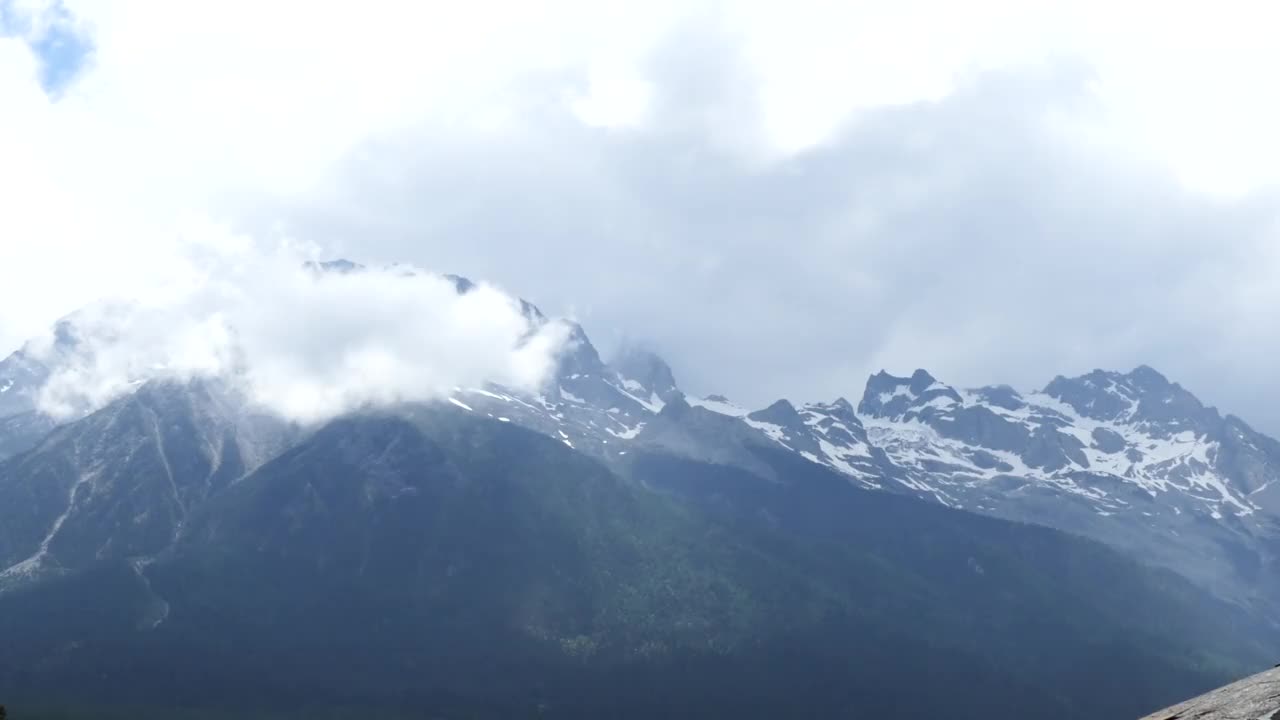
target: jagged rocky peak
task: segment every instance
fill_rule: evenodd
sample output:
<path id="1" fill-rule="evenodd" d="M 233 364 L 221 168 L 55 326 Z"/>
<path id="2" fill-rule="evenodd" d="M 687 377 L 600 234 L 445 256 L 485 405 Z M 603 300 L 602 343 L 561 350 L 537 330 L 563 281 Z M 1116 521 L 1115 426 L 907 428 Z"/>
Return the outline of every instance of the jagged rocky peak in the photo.
<path id="1" fill-rule="evenodd" d="M 520 302 L 522 314 L 528 322 L 538 325 L 546 322 L 547 318 L 537 306 L 521 298 Z"/>
<path id="2" fill-rule="evenodd" d="M 634 383 L 639 386 L 628 388 L 645 397 L 656 395 L 665 402 L 669 402 L 675 397 L 681 395 L 670 367 L 662 358 L 650 351 L 637 348 L 629 347 L 623 349 L 613 360 L 610 365 L 617 374 L 623 384 Z"/>
<path id="3" fill-rule="evenodd" d="M 845 397 L 840 397 L 830 403 L 811 403 L 804 406 L 806 411 L 822 414 L 851 425 L 861 425 L 861 422 L 857 416 L 855 407 Z"/>
<path id="4" fill-rule="evenodd" d="M 80 325 L 89 320 L 90 311 L 86 309 L 77 311 L 57 321 L 48 334 L 28 341 L 20 348 L 0 361 L 0 419 L 34 411 L 39 390 L 47 380 L 53 368 L 75 355 L 91 355 L 93 349 L 84 338 Z M 92 313 L 104 315 L 122 311 L 118 304 L 101 303 Z M 99 340 L 109 338 L 104 332 Z"/>
<path id="5" fill-rule="evenodd" d="M 444 277 L 448 280 L 453 283 L 456 290 L 459 294 L 466 294 L 476 287 L 475 283 L 469 279 L 465 277 L 453 274 L 445 274 Z"/>
<path id="6" fill-rule="evenodd" d="M 1173 384 L 1165 376 L 1148 365 L 1143 364 L 1136 367 L 1124 377 L 1136 385 L 1141 387 L 1154 388 L 1166 388 Z"/>
<path id="7" fill-rule="evenodd" d="M 1171 433 L 1191 430 L 1201 434 L 1209 432 L 1222 421 L 1215 409 L 1204 405 L 1194 395 L 1149 366 L 1141 365 L 1128 373 L 1097 370 L 1075 378 L 1056 377 L 1042 392 L 1066 404 L 1084 417 L 1111 422 L 1132 422 L 1160 426 Z"/>
<path id="8" fill-rule="evenodd" d="M 1111 421 L 1125 419 L 1134 408 L 1138 395 L 1123 374 L 1096 369 L 1088 374 L 1073 378 L 1057 376 L 1043 389 L 1045 394 L 1070 406 L 1080 415 L 1094 419 Z"/>
<path id="9" fill-rule="evenodd" d="M 910 379 L 892 375 L 882 370 L 868 378 L 863 395 L 858 407 L 858 412 L 863 415 L 878 416 L 898 397 L 909 393 Z"/>
<path id="10" fill-rule="evenodd" d="M 867 432 L 854 407 L 847 399 L 841 397 L 829 403 L 809 403 L 800 408 L 800 414 L 804 417 L 804 421 L 813 431 L 815 440 L 825 439 L 834 446 L 833 451 L 868 445 Z M 828 450 L 818 442 L 823 454 L 829 454 Z"/>
<path id="11" fill-rule="evenodd" d="M 867 416 L 887 418 L 899 418 L 911 410 L 928 406 L 943 407 L 963 402 L 962 396 L 953 388 L 939 381 L 924 369 L 918 369 L 909 377 L 900 377 L 892 375 L 882 370 L 869 378 L 863 397 L 858 407 L 858 413 Z"/>
<path id="12" fill-rule="evenodd" d="M 316 273 L 328 273 L 345 274 L 362 271 L 366 269 L 364 265 L 340 258 L 338 259 L 323 261 L 308 261 L 302 266 L 306 269 Z"/>
<path id="13" fill-rule="evenodd" d="M 577 322 L 567 322 L 570 329 L 570 333 L 560 355 L 558 374 L 561 378 L 574 378 L 584 375 L 595 376 L 600 376 L 604 374 L 606 368 L 597 351 L 590 341 L 582 327 Z"/>
<path id="14" fill-rule="evenodd" d="M 977 388 L 969 391 L 979 402 L 1012 411 L 1019 410 L 1027 405 L 1020 393 L 1008 385 L 996 385 Z"/>
<path id="15" fill-rule="evenodd" d="M 767 407 L 751 413 L 747 416 L 750 420 L 768 423 L 786 428 L 795 428 L 804 426 L 804 422 L 797 410 L 787 399 L 780 399 Z"/>
<path id="16" fill-rule="evenodd" d="M 924 392 L 937 383 L 936 379 L 924 369 L 916 369 L 910 379 L 910 388 L 912 392 L 918 395 Z"/>

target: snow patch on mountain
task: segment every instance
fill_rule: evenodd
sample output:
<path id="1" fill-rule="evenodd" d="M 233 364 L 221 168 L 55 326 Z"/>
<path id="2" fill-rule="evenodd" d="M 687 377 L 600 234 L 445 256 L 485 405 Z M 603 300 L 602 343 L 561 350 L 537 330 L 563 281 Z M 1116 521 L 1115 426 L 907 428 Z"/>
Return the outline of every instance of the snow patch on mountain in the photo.
<path id="1" fill-rule="evenodd" d="M 705 408 L 713 412 L 733 417 L 745 417 L 749 411 L 735 404 L 722 395 L 710 395 L 702 398 L 690 396 L 686 398 L 689 405 Z"/>
<path id="2" fill-rule="evenodd" d="M 792 449 L 787 443 L 789 438 L 785 430 L 782 426 L 773 423 L 752 419 L 747 417 L 743 419 L 747 425 L 760 431 L 765 434 L 765 436 L 783 446 Z"/>

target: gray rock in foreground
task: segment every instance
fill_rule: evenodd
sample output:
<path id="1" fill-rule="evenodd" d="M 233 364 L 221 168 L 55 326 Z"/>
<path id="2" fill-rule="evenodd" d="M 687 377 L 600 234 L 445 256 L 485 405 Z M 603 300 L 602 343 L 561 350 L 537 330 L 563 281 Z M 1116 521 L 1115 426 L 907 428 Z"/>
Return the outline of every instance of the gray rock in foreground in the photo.
<path id="1" fill-rule="evenodd" d="M 1185 702 L 1146 716 L 1143 720 L 1254 720 L 1280 720 L 1280 667 L 1244 679 Z"/>

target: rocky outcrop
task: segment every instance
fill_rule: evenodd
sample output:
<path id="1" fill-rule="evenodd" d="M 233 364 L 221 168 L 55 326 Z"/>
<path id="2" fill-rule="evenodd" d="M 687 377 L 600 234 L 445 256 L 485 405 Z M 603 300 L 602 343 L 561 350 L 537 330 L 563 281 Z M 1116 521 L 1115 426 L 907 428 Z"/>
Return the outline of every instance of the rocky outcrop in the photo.
<path id="1" fill-rule="evenodd" d="M 1280 720 L 1280 665 L 1275 669 L 1257 674 L 1190 700 L 1146 716 L 1141 720 L 1249 720 Z"/>

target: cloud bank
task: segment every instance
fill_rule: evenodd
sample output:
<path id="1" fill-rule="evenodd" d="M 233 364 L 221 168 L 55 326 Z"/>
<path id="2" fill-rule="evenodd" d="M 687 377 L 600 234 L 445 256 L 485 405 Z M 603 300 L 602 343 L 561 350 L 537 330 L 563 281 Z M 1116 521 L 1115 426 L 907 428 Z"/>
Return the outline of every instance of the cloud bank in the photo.
<path id="1" fill-rule="evenodd" d="M 148 379 L 216 378 L 243 392 L 251 401 L 291 420 L 312 423 L 363 407 L 443 398 L 459 387 L 475 387 L 491 381 L 535 392 L 552 372 L 569 332 L 563 323 L 528 317 L 517 300 L 492 286 L 480 283 L 461 293 L 452 279 L 403 266 L 342 271 L 305 266 L 297 252 L 249 252 L 215 261 L 206 255 L 183 284 L 157 297 L 93 304 L 68 318 L 73 343 L 46 341 L 28 346 L 34 357 L 55 369 L 37 396 L 39 409 L 61 420 L 96 409 Z"/>
<path id="2" fill-rule="evenodd" d="M 575 315 L 600 346 L 639 341 L 665 355 L 690 391 L 726 393 L 747 405 L 858 394 L 868 373 L 925 366 L 950 383 L 1040 386 L 1056 375 L 1151 364 L 1219 407 L 1280 435 L 1271 358 L 1280 352 L 1280 194 L 1280 104 L 1267 89 L 1280 58 L 1270 6 L 1243 1 L 1150 8 L 1097 1 L 848 2 L 545 2 L 300 4 L 278 0 L 200 5 L 137 1 L 0 0 L 10 16 L 0 35 L 0 348 L 12 349 L 60 316 L 125 289 L 163 287 L 211 223 L 270 245 L 282 237 L 302 238 L 325 256 L 417 266 L 492 280 L 555 314 Z M 51 25 L 67 29 L 90 51 L 79 64 L 54 59 L 41 45 Z M 49 68 L 64 68 L 51 92 Z"/>

